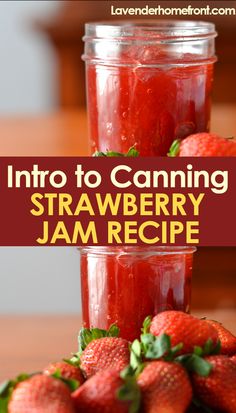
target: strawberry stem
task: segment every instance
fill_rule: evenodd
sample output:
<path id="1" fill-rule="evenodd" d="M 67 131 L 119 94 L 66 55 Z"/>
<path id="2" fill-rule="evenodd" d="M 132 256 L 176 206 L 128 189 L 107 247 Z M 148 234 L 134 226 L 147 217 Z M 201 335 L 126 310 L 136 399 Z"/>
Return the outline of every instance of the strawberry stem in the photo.
<path id="1" fill-rule="evenodd" d="M 171 157 L 177 157 L 179 153 L 180 147 L 180 141 L 181 143 L 180 139 L 175 139 L 177 140 L 174 140 L 169 150 L 168 156 Z"/>
<path id="2" fill-rule="evenodd" d="M 150 330 L 150 326 L 151 324 L 152 318 L 151 316 L 147 316 L 144 321 L 143 324 L 143 328 L 142 326 L 141 330 L 143 334 L 148 334 Z"/>

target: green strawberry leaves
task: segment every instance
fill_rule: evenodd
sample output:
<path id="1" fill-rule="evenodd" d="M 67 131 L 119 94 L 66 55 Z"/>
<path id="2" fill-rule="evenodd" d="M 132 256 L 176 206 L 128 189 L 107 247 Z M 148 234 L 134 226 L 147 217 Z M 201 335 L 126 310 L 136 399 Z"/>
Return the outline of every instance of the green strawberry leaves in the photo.
<path id="1" fill-rule="evenodd" d="M 202 355 L 204 356 L 209 355 L 215 355 L 220 354 L 221 347 L 221 343 L 219 339 L 216 344 L 216 346 L 213 342 L 212 339 L 208 339 L 204 346 L 202 350 L 203 351 Z"/>
<path id="2" fill-rule="evenodd" d="M 134 146 L 130 148 L 127 153 L 123 153 L 109 150 L 105 152 L 97 151 L 93 154 L 93 157 L 137 157 L 139 156 L 139 152 L 136 150 Z"/>
<path id="3" fill-rule="evenodd" d="M 171 340 L 169 336 L 165 334 L 163 334 L 157 337 L 150 333 L 149 334 L 152 317 L 149 316 L 144 319 L 142 330 L 141 328 L 142 333 L 140 338 L 140 342 L 137 338 L 132 344 L 130 350 L 131 350 L 130 363 L 131 367 L 136 371 L 136 375 L 140 373 L 144 366 L 143 359 L 147 359 L 156 360 L 165 357 L 166 360 L 173 360 L 174 356 L 182 349 L 182 343 L 172 349 L 171 344 Z"/>
<path id="4" fill-rule="evenodd" d="M 215 355 L 220 354 L 221 347 L 221 343 L 219 339 L 215 345 L 212 340 L 213 339 L 208 339 L 203 347 L 195 346 L 194 349 L 194 354 L 199 355 L 197 356 L 203 357 L 209 355 Z"/>
<path id="5" fill-rule="evenodd" d="M 2 384 L 1 382 L 0 389 L 0 397 L 4 397 L 8 392 L 11 386 L 12 382 L 11 380 L 8 380 L 4 381 Z"/>
<path id="6" fill-rule="evenodd" d="M 93 155 L 93 157 L 117 157 L 124 156 L 123 154 L 118 152 L 112 151 L 100 152 L 102 151 L 96 151 Z"/>
<path id="7" fill-rule="evenodd" d="M 3 413 L 8 413 L 8 405 L 10 397 L 0 397 L 0 412 Z"/>
<path id="8" fill-rule="evenodd" d="M 179 362 L 186 370 L 190 372 L 194 372 L 201 376 L 206 377 L 208 377 L 212 369 L 212 365 L 199 355 L 192 353 L 194 354 L 187 354 L 176 357 L 175 361 Z"/>
<path id="9" fill-rule="evenodd" d="M 57 369 L 51 376 L 55 378 L 60 380 L 61 381 L 69 387 L 70 391 L 73 392 L 78 388 L 80 384 L 79 381 L 78 381 L 74 379 L 68 379 L 62 376 L 61 373 L 60 369 Z"/>
<path id="10" fill-rule="evenodd" d="M 141 341 L 143 345 L 143 350 L 145 358 L 150 359 L 159 359 L 164 357 L 165 361 L 169 360 L 169 361 L 173 360 L 174 356 L 182 349 L 183 345 L 184 344 L 180 343 L 176 346 L 174 347 L 171 346 L 171 338 L 167 334 L 163 334 L 157 337 L 151 334 L 143 334 L 145 335 L 141 335 Z"/>
<path id="11" fill-rule="evenodd" d="M 140 341 L 136 339 L 131 345 L 130 366 L 134 371 L 136 376 L 144 369 L 144 360 L 157 360 L 161 359 L 167 361 L 171 361 L 180 362 L 187 371 L 196 373 L 202 376 L 207 377 L 210 373 L 212 369 L 212 365 L 204 357 L 208 355 L 219 354 L 220 350 L 220 341 L 215 345 L 211 339 L 207 340 L 203 348 L 195 345 L 194 352 L 190 354 L 178 355 L 183 348 L 183 342 L 173 347 L 171 345 L 171 337 L 166 334 L 163 334 L 159 336 L 155 336 L 150 333 L 146 333 L 141 335 Z M 142 331 L 148 331 L 149 329 L 148 325 L 150 320 L 146 319 Z"/>
<path id="12" fill-rule="evenodd" d="M 147 334 L 149 333 L 151 324 L 152 318 L 151 316 L 147 316 L 144 321 L 143 324 L 142 329 L 141 327 L 142 334 Z"/>
<path id="13" fill-rule="evenodd" d="M 0 385 L 0 412 L 3 413 L 8 413 L 8 403 L 10 399 L 12 392 L 13 391 L 15 386 L 11 380 L 7 380 Z"/>
<path id="14" fill-rule="evenodd" d="M 145 358 L 156 359 L 162 358 L 165 355 L 165 359 L 172 360 L 177 353 L 183 348 L 183 344 L 181 343 L 174 347 L 171 347 L 171 338 L 167 334 L 163 334 L 157 337 L 150 333 L 149 334 L 151 322 L 152 319 L 150 315 L 144 319 L 142 330 L 141 341 L 142 351 Z"/>
<path id="15" fill-rule="evenodd" d="M 175 140 L 174 140 L 169 150 L 168 156 L 171 157 L 177 157 L 179 153 L 180 147 L 180 142 L 182 142 L 178 139 L 177 139 Z"/>
<path id="16" fill-rule="evenodd" d="M 11 397 L 13 391 L 17 384 L 21 382 L 26 380 L 32 376 L 24 373 L 23 373 L 19 375 L 13 380 L 8 380 L 4 382 L 0 385 L 0 412 L 3 413 L 8 413 L 8 404 Z"/>
<path id="17" fill-rule="evenodd" d="M 80 358 L 78 357 L 78 353 L 75 353 L 71 359 L 63 359 L 63 361 L 70 365 L 71 365 L 78 368 L 80 367 Z"/>
<path id="18" fill-rule="evenodd" d="M 203 347 L 195 346 L 193 354 L 187 354 L 179 356 L 174 360 L 179 362 L 190 372 L 194 372 L 201 376 L 205 377 L 209 376 L 209 375 L 212 370 L 212 365 L 208 361 L 204 359 L 205 356 L 212 355 L 220 354 L 221 344 L 219 340 L 215 345 L 211 339 L 208 339 Z"/>
<path id="19" fill-rule="evenodd" d="M 118 337 L 120 332 L 119 328 L 115 325 L 113 323 L 108 330 L 106 330 L 95 328 L 87 329 L 89 328 L 82 328 L 79 333 L 78 339 L 79 343 L 79 353 L 81 353 L 87 346 L 93 340 L 105 337 Z"/>
<path id="20" fill-rule="evenodd" d="M 159 336 L 155 336 L 149 333 L 141 335 L 141 341 L 137 340 L 134 341 L 131 346 L 131 357 L 130 362 L 131 366 L 135 369 L 139 368 L 142 364 L 143 358 L 153 360 L 163 359 L 167 361 L 172 361 L 175 357 L 178 352 L 183 348 L 183 344 L 181 343 L 174 347 L 171 347 L 171 338 L 167 334 L 163 334 Z"/>
<path id="21" fill-rule="evenodd" d="M 137 338 L 131 345 L 130 350 L 130 367 L 133 371 L 136 377 L 139 375 L 145 366 L 143 360 L 155 360 L 162 359 L 166 361 L 174 361 L 176 356 L 182 348 L 183 344 L 181 343 L 174 347 L 171 347 L 171 340 L 169 336 L 165 334 L 158 336 L 157 337 L 149 333 L 141 335 L 140 342 Z"/>
<path id="22" fill-rule="evenodd" d="M 142 370 L 144 365 L 143 364 L 143 352 L 142 345 L 138 339 L 136 339 L 132 344 L 130 350 L 130 369 L 138 375 Z"/>
<path id="23" fill-rule="evenodd" d="M 144 346 L 144 353 L 146 358 L 151 359 L 159 359 L 169 352 L 171 347 L 171 341 L 169 336 L 165 334 L 163 334 L 157 337 L 153 336 L 150 334 L 146 335 L 141 336 L 141 340 Z"/>
<path id="24" fill-rule="evenodd" d="M 133 147 L 132 146 L 124 156 L 129 157 L 138 157 L 139 155 L 139 151 L 136 150 L 134 146 Z"/>
<path id="25" fill-rule="evenodd" d="M 120 377 L 121 377 L 123 381 L 123 385 L 118 389 L 117 393 L 117 397 L 119 400 L 126 401 L 130 402 L 129 413 L 135 413 L 139 412 L 141 401 L 141 392 L 139 387 L 137 383 L 135 373 L 131 366 L 130 366 L 126 368 L 120 373 Z"/>

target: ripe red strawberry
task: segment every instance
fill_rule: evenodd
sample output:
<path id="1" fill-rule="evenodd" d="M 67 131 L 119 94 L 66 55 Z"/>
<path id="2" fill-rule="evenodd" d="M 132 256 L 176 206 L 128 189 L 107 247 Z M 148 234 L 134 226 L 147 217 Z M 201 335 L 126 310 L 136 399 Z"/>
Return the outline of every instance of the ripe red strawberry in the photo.
<path id="1" fill-rule="evenodd" d="M 75 410 L 69 389 L 64 383 L 59 380 L 46 375 L 36 375 L 27 380 L 22 382 L 17 385 L 12 394 L 8 407 L 8 413 L 53 413 L 51 412 L 60 413 L 75 413 Z"/>
<path id="2" fill-rule="evenodd" d="M 141 389 L 144 409 L 145 413 L 184 413 L 190 404 L 192 397 L 192 388 L 187 374 L 183 367 L 179 363 L 160 361 L 154 361 L 149 363 L 138 378 L 138 383 Z"/>
<path id="3" fill-rule="evenodd" d="M 128 413 L 129 411 L 130 402 L 118 400 L 117 393 L 119 389 L 123 384 L 123 380 L 121 379 L 117 370 L 107 370 L 101 373 L 103 374 L 98 373 L 89 379 L 79 388 L 72 394 L 72 398 L 74 401 L 78 413 Z"/>
<path id="4" fill-rule="evenodd" d="M 171 337 L 171 341 L 172 347 L 180 343 L 183 343 L 183 347 L 180 353 L 192 353 L 195 346 L 204 347 L 205 344 L 210 338 L 215 346 L 218 339 L 218 334 L 215 328 L 209 324 L 205 320 L 201 320 L 191 315 L 178 311 L 166 311 L 161 313 L 154 317 L 151 323 L 150 330 L 151 333 L 156 336 L 165 333 Z"/>
<path id="5" fill-rule="evenodd" d="M 236 354 L 236 338 L 230 331 L 223 327 L 223 325 L 216 321 L 208 320 L 205 321 L 207 322 L 213 326 L 218 332 L 218 336 L 220 341 L 221 341 L 221 354 L 232 355 Z"/>
<path id="6" fill-rule="evenodd" d="M 192 379 L 194 391 L 197 397 L 205 404 L 210 407 L 221 411 L 227 413 L 236 413 L 236 364 L 232 361 L 227 356 L 221 355 L 215 356 L 210 356 L 205 359 L 212 364 L 213 368 L 209 376 L 205 377 L 194 374 Z"/>
<path id="7" fill-rule="evenodd" d="M 84 378 L 80 369 L 80 368 L 74 366 L 66 362 L 61 361 L 63 362 L 58 362 L 49 364 L 44 370 L 43 373 L 49 375 L 51 375 L 59 371 L 62 377 L 66 379 L 70 379 L 77 380 L 81 385 L 84 381 Z"/>
<path id="8" fill-rule="evenodd" d="M 215 134 L 203 132 L 191 135 L 187 137 L 181 141 L 177 140 L 173 142 L 172 147 L 171 145 L 169 156 L 181 156 L 179 157 L 188 156 L 223 156 L 227 157 L 232 156 L 236 156 L 236 139 L 227 139 Z"/>
<path id="9" fill-rule="evenodd" d="M 230 358 L 235 364 L 236 362 L 236 354 L 234 355 Z"/>
<path id="10" fill-rule="evenodd" d="M 129 344 L 127 340 L 121 338 L 113 337 L 106 337 L 94 340 L 89 343 L 81 355 L 80 360 L 81 363 L 80 366 L 86 378 L 90 377 L 99 371 L 104 370 L 109 368 L 114 369 L 120 371 L 128 365 L 130 357 Z"/>

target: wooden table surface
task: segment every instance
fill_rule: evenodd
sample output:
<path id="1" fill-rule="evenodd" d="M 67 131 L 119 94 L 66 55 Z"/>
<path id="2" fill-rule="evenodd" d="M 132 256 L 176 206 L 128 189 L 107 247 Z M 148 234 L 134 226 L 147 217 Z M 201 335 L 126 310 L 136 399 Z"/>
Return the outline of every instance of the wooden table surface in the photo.
<path id="1" fill-rule="evenodd" d="M 58 112 L 46 115 L 0 118 L 0 156 L 84 156 L 88 155 L 87 123 L 85 109 L 80 109 L 82 110 Z M 216 132 L 225 136 L 229 136 L 236 135 L 236 105 L 214 105 L 212 113 L 212 131 Z"/>
<path id="2" fill-rule="evenodd" d="M 65 357 L 69 357 L 72 352 L 77 351 L 77 336 L 80 326 L 80 316 L 73 315 L 41 316 L 0 316 L 0 382 L 10 377 L 15 377 L 18 373 L 39 371 L 50 362 L 60 360 Z M 204 310 L 193 313 L 199 317 L 206 316 L 212 319 L 221 321 L 227 327 L 236 334 L 235 311 L 219 309 L 215 311 Z"/>
<path id="3" fill-rule="evenodd" d="M 12 117 L 0 118 L 0 156 L 84 156 L 88 155 L 87 122 L 85 110 L 82 109 L 77 111 L 65 111 L 57 112 L 45 115 Z"/>

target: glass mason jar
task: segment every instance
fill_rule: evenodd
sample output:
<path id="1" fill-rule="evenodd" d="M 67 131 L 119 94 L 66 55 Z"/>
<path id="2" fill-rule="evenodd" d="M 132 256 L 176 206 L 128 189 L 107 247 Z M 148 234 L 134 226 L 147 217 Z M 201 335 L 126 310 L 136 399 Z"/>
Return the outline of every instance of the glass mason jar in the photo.
<path id="1" fill-rule="evenodd" d="M 197 249 L 192 247 L 86 247 L 81 249 L 81 278 L 83 325 L 87 327 L 95 327 L 106 329 L 115 322 L 120 328 L 121 336 L 129 340 L 139 337 L 143 321 L 147 315 L 154 315 L 161 311 L 174 309 L 189 312 L 190 308 L 193 252 Z"/>
<path id="2" fill-rule="evenodd" d="M 205 22 L 156 20 L 141 22 L 116 22 L 92 23 L 86 24 L 84 61 L 86 61 L 87 91 L 87 101 L 91 152 L 111 150 L 125 152 L 135 144 L 141 156 L 149 156 L 166 155 L 172 142 L 175 138 L 184 138 L 190 134 L 209 130 L 213 73 L 213 65 L 216 60 L 215 53 L 215 40 L 216 34 L 214 24 Z"/>

